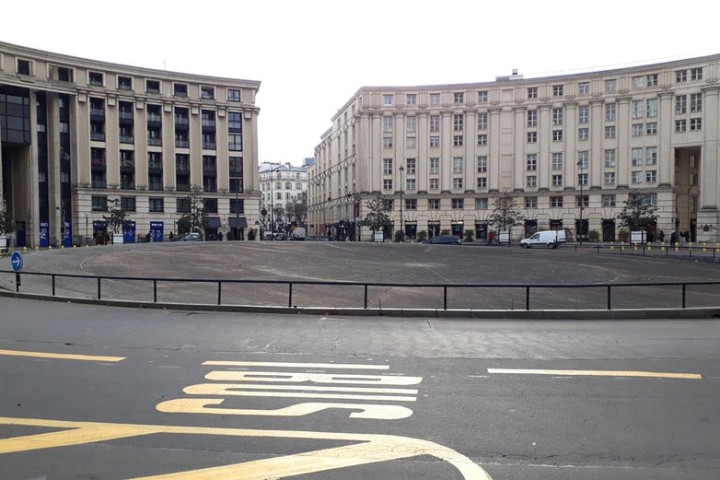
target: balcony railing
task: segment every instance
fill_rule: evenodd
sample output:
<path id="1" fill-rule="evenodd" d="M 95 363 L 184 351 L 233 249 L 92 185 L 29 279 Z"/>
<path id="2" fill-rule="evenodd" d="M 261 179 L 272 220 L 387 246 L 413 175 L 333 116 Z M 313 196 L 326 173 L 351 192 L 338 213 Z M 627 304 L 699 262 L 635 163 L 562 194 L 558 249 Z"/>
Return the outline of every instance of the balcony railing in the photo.
<path id="1" fill-rule="evenodd" d="M 189 148 L 189 140 L 186 140 L 176 139 L 175 144 L 176 147 L 181 148 Z"/>
<path id="2" fill-rule="evenodd" d="M 120 135 L 119 139 L 120 141 L 120 143 L 133 144 L 134 142 L 134 136 L 128 135 Z"/>
<path id="3" fill-rule="evenodd" d="M 162 139 L 160 138 L 153 138 L 149 137 L 147 140 L 148 147 L 149 146 L 162 146 Z"/>
<path id="4" fill-rule="evenodd" d="M 104 142 L 105 140 L 105 134 L 103 133 L 95 132 L 91 132 L 91 134 L 90 136 L 92 141 L 100 141 Z"/>

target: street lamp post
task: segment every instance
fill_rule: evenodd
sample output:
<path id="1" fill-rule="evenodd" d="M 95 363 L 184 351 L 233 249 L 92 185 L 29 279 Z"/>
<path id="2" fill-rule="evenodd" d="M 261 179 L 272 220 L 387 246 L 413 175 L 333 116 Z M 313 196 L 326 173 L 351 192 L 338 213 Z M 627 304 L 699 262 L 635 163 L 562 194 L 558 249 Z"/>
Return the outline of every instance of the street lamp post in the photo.
<path id="1" fill-rule="evenodd" d="M 578 179 L 580 186 L 580 214 L 579 231 L 580 229 L 579 242 L 580 246 L 582 246 L 584 231 L 583 219 L 584 199 L 583 188 L 584 180 L 582 176 L 582 171 L 584 166 L 582 159 L 575 164 L 579 167 L 580 174 L 578 175 Z"/>
<path id="2" fill-rule="evenodd" d="M 404 189 L 403 180 L 404 166 L 400 165 L 399 169 L 400 175 L 400 206 L 399 210 L 400 222 L 400 241 L 404 241 L 405 231 L 404 233 L 403 216 L 403 199 Z"/>

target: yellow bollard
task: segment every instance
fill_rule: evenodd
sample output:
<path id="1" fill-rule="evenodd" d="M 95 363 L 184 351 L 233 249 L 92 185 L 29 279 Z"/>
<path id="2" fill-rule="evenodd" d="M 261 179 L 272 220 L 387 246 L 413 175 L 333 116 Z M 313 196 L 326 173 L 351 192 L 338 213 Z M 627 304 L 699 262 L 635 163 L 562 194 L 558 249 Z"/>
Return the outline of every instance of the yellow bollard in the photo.
<path id="1" fill-rule="evenodd" d="M 703 242 L 702 252 L 705 253 L 707 252 L 707 243 L 705 242 Z"/>
<path id="2" fill-rule="evenodd" d="M 609 248 L 611 250 L 609 251 L 614 251 L 615 248 L 613 244 L 611 244 Z"/>
<path id="3" fill-rule="evenodd" d="M 647 247 L 648 252 L 652 251 L 652 245 L 653 244 L 649 243 L 648 242 Z"/>
<path id="4" fill-rule="evenodd" d="M 37 245 L 34 247 L 37 252 L 39 250 L 39 246 Z"/>
<path id="5" fill-rule="evenodd" d="M 636 253 L 638 250 L 638 246 L 636 242 L 634 245 L 633 243 L 633 249 Z"/>
<path id="6" fill-rule="evenodd" d="M 665 244 L 663 241 L 661 244 L 661 252 L 663 252 L 664 254 L 665 250 Z"/>
<path id="7" fill-rule="evenodd" d="M 679 252 L 679 244 L 676 243 L 675 248 L 675 252 Z"/>
<path id="8" fill-rule="evenodd" d="M 621 253 L 624 252 L 625 248 L 624 242 L 623 244 L 622 241 L 620 247 Z"/>

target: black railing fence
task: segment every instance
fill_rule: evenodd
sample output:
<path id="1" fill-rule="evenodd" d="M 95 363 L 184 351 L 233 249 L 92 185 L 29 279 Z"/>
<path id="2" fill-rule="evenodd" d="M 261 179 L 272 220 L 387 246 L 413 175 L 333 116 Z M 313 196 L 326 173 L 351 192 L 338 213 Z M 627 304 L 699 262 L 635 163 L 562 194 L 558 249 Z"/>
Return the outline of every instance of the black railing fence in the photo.
<path id="1" fill-rule="evenodd" d="M 415 284 L 368 282 L 230 279 L 209 279 L 156 277 L 101 276 L 0 270 L 0 282 L 5 288 L 16 292 L 70 299 L 76 298 L 187 305 L 250 306 L 301 308 L 404 309 L 471 310 L 591 310 L 720 307 L 720 281 L 655 282 L 645 283 L 562 284 Z"/>

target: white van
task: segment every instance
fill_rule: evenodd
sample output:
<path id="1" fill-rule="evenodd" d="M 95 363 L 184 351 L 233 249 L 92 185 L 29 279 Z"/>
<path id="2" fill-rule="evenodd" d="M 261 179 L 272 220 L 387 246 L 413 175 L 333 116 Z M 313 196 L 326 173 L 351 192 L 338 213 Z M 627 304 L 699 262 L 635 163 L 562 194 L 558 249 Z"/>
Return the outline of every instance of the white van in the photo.
<path id="1" fill-rule="evenodd" d="M 305 227 L 296 227 L 292 232 L 291 239 L 294 240 L 298 240 L 302 241 L 306 240 L 306 231 Z"/>
<path id="2" fill-rule="evenodd" d="M 556 248 L 561 244 L 565 243 L 566 239 L 565 230 L 558 230 L 556 231 L 538 231 L 530 237 L 520 241 L 520 245 L 524 248 L 530 248 L 534 246 L 543 246 L 549 248 Z"/>

